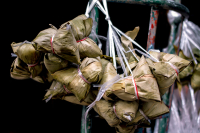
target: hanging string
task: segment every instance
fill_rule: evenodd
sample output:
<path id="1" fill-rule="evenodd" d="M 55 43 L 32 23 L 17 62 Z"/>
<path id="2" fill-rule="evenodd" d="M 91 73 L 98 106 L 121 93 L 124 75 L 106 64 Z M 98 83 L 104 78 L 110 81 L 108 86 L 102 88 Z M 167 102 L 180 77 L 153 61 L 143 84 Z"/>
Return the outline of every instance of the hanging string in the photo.
<path id="1" fill-rule="evenodd" d="M 17 55 L 13 53 L 11 53 L 11 57 L 17 57 Z"/>
<path id="2" fill-rule="evenodd" d="M 92 0 L 91 4 L 90 5 L 89 7 L 89 1 L 88 3 L 85 15 L 88 17 L 89 17 L 89 14 L 92 9 L 95 5 L 98 0 Z"/>
<path id="3" fill-rule="evenodd" d="M 200 50 L 200 46 L 199 48 L 198 44 L 196 44 L 184 31 L 183 33 L 187 38 L 196 48 Z"/>
<path id="4" fill-rule="evenodd" d="M 97 39 L 98 43 L 98 47 L 101 49 L 102 48 L 102 44 L 99 38 L 99 36 L 97 36 L 96 32 L 92 30 L 92 32 L 95 36 Z"/>
<path id="5" fill-rule="evenodd" d="M 25 41 L 21 43 L 14 46 L 12 47 L 15 47 L 20 46 L 24 44 L 31 44 L 33 43 L 26 40 Z"/>
<path id="6" fill-rule="evenodd" d="M 197 58 L 195 58 L 190 45 L 188 41 L 188 37 L 186 37 L 187 42 L 187 46 L 190 52 L 195 63 L 196 64 L 198 64 L 197 60 L 195 59 Z"/>
<path id="7" fill-rule="evenodd" d="M 46 103 L 52 98 L 52 94 L 45 100 L 46 102 Z M 55 88 L 54 86 L 53 90 L 57 89 Z"/>

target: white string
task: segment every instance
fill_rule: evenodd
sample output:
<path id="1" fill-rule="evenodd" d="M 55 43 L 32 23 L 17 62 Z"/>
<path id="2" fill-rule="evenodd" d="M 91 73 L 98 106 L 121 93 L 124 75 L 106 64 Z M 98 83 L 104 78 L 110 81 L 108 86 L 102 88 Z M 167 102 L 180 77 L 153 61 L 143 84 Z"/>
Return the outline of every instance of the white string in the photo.
<path id="1" fill-rule="evenodd" d="M 140 108 L 139 111 L 145 118 L 150 124 L 151 122 L 149 119 Z"/>
<path id="2" fill-rule="evenodd" d="M 89 13 L 92 9 L 98 0 L 93 0 L 90 5 L 91 6 L 87 7 L 85 15 L 88 17 L 89 17 Z M 89 3 L 88 4 L 89 6 Z"/>
<path id="3" fill-rule="evenodd" d="M 124 73 L 125 73 L 126 76 L 128 76 L 127 73 L 125 66 L 125 65 L 122 59 L 123 59 L 121 53 L 120 52 L 120 48 L 117 46 L 119 45 L 117 45 L 116 50 L 117 48 L 117 53 L 120 60 L 121 65 Z M 118 41 L 115 37 L 116 37 L 115 35 L 114 39 L 115 44 L 119 44 L 118 43 Z M 114 32 L 113 31 L 113 33 L 114 33 Z"/>
<path id="4" fill-rule="evenodd" d="M 116 66 L 115 50 L 114 47 L 113 37 L 112 36 L 113 32 L 110 25 L 109 26 L 109 35 L 110 49 L 111 51 L 110 56 L 113 57 L 113 64 L 116 70 L 117 67 Z"/>
<path id="5" fill-rule="evenodd" d="M 199 44 L 197 44 L 184 32 L 183 32 L 187 38 L 196 48 L 200 50 L 200 47 L 197 45 Z"/>
<path id="6" fill-rule="evenodd" d="M 144 49 L 136 42 L 133 40 L 128 36 L 124 33 L 114 26 L 112 24 L 112 27 L 126 38 L 132 42 L 134 44 L 144 51 L 144 52 L 156 60 L 158 59 L 155 58 L 151 55 Z"/>
<path id="7" fill-rule="evenodd" d="M 120 48 L 124 51 L 123 52 L 127 53 L 131 52 L 133 55 L 137 60 L 139 63 L 139 60 L 136 56 L 132 51 L 130 48 L 131 47 L 128 47 L 130 51 L 126 51 L 120 44 Z M 121 38 L 121 36 L 118 31 L 115 30 L 116 33 L 117 31 L 117 33 Z M 118 42 L 120 42 L 119 40 Z M 115 34 L 115 36 L 116 36 L 116 35 Z"/>
<path id="8" fill-rule="evenodd" d="M 46 103 L 52 98 L 52 94 L 45 100 L 46 102 Z M 55 88 L 55 86 L 53 90 L 57 89 Z"/>
<path id="9" fill-rule="evenodd" d="M 32 44 L 32 42 L 30 42 L 26 40 L 25 41 L 19 44 L 12 46 L 15 47 L 22 45 L 26 43 L 27 44 Z"/>
<path id="10" fill-rule="evenodd" d="M 188 41 L 188 38 L 186 38 L 187 42 L 187 46 L 190 52 L 195 63 L 196 64 L 198 64 L 197 60 L 195 59 L 197 58 L 195 58 L 190 45 Z"/>
<path id="11" fill-rule="evenodd" d="M 89 9 L 89 2 L 88 2 L 85 14 L 87 18 L 88 16 L 89 18 L 89 11 L 88 13 Z"/>
<path id="12" fill-rule="evenodd" d="M 106 12 L 98 0 L 96 3 L 98 8 L 102 11 L 102 14 L 103 12 L 106 16 Z"/>
<path id="13" fill-rule="evenodd" d="M 198 113 L 195 111 L 197 111 L 196 107 L 196 103 L 194 95 L 194 91 L 191 86 L 190 83 L 188 84 L 191 95 L 192 102 L 195 113 Z"/>
<path id="14" fill-rule="evenodd" d="M 134 88 L 136 99 L 139 99 L 137 95 L 136 86 L 135 85 L 135 81 L 133 79 L 133 74 L 130 67 L 128 62 L 126 58 L 124 53 L 123 53 L 121 48 L 120 50 L 120 44 L 117 40 L 115 35 L 113 35 L 114 39 L 116 42 L 116 47 L 117 45 L 119 49 L 126 64 L 126 65 L 128 68 L 132 76 L 132 80 L 134 87 Z M 127 77 L 127 73 L 125 69 L 125 74 Z"/>
<path id="15" fill-rule="evenodd" d="M 86 120 L 88 113 L 92 108 L 95 104 L 97 100 L 98 102 L 102 97 L 107 89 L 109 88 L 115 83 L 123 79 L 118 75 L 117 75 L 109 81 L 103 84 L 100 89 L 95 100 L 87 107 L 87 109 L 85 113 L 85 122 L 84 120 L 85 128 L 85 133 L 87 133 L 86 127 L 87 123 L 87 120 Z"/>
<path id="16" fill-rule="evenodd" d="M 98 43 L 98 47 L 101 49 L 102 48 L 102 44 L 98 36 L 95 31 L 92 30 L 93 33 L 97 39 Z"/>
<path id="17" fill-rule="evenodd" d="M 17 57 L 17 55 L 13 53 L 11 53 L 11 57 Z"/>
<path id="18" fill-rule="evenodd" d="M 139 62 L 139 60 L 133 52 L 130 47 L 128 47 L 131 52 L 137 61 Z"/>
<path id="19" fill-rule="evenodd" d="M 159 62 L 157 59 L 153 58 L 151 57 L 153 56 L 148 56 L 150 55 L 146 54 L 143 52 L 135 48 L 135 49 L 130 50 L 133 51 L 134 50 L 147 57 L 153 61 L 155 62 Z M 130 52 L 129 50 L 128 52 Z"/>
<path id="20" fill-rule="evenodd" d="M 158 60 L 156 59 L 151 55 L 144 49 L 136 42 L 133 40 L 128 36 L 117 28 L 111 23 L 110 19 L 106 19 L 115 30 L 118 34 L 120 33 L 121 34 L 133 43 L 140 48 L 146 53 L 153 58 L 155 59 L 153 60 L 157 60 L 158 63 Z M 99 1 L 97 1 L 98 8 L 106 15 L 106 18 L 110 18 L 107 16 L 109 16 L 101 5 Z M 123 50 L 124 52 L 126 51 L 124 50 Z"/>
<path id="21" fill-rule="evenodd" d="M 107 41 L 107 37 L 101 35 L 97 35 L 99 39 L 106 41 Z"/>

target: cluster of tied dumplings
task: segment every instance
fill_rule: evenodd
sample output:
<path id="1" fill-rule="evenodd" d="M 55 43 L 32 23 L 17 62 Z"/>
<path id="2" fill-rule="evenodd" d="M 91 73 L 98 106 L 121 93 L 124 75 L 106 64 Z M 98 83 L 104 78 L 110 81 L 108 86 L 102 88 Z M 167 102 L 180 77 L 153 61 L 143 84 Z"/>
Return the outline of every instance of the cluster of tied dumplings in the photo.
<path id="1" fill-rule="evenodd" d="M 29 42 L 28 41 L 11 44 L 13 51 L 17 56 L 12 65 L 10 72 L 12 78 L 19 79 L 24 79 L 31 78 L 39 82 L 44 83 L 46 82 L 51 83 L 51 87 L 44 96 L 44 100 L 55 99 L 59 99 L 82 105 L 89 105 L 94 101 L 99 91 L 100 87 L 93 87 L 93 84 L 98 84 L 102 85 L 112 80 L 118 74 L 113 65 L 113 58 L 102 54 L 102 52 L 94 41 L 88 37 L 91 33 L 93 22 L 91 18 L 87 18 L 85 15 L 81 15 L 61 25 L 59 29 L 57 29 L 53 26 L 40 32 L 33 41 Z M 114 84 L 106 90 L 101 100 L 96 102 L 94 109 L 102 118 L 104 118 L 111 127 L 115 127 L 117 133 L 132 133 L 135 129 L 135 125 L 148 126 L 149 124 L 147 120 L 141 112 L 142 111 L 150 120 L 169 112 L 168 107 L 162 102 L 161 97 L 175 81 L 178 77 L 180 72 L 190 64 L 190 62 L 178 56 L 161 52 L 154 51 L 150 51 L 151 55 L 159 61 L 155 62 L 150 59 L 143 56 L 139 57 L 134 51 L 135 56 L 131 53 L 125 53 L 131 70 L 131 73 L 126 65 L 127 74 L 132 78 L 123 78 Z M 121 36 L 121 44 L 127 51 L 129 46 L 133 50 L 132 42 Z M 134 40 L 138 33 L 140 27 L 137 27 L 133 30 L 125 33 Z M 123 77 L 124 73 L 119 76 Z M 117 62 L 119 59 L 117 56 Z M 136 97 L 137 94 L 138 100 Z"/>

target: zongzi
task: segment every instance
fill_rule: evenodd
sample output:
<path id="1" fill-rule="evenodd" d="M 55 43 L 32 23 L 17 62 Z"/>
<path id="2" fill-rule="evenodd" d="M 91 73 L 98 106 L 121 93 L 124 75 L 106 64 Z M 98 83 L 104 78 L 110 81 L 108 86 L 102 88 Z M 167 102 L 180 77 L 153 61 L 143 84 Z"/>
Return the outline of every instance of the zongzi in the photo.
<path id="1" fill-rule="evenodd" d="M 125 78 L 114 84 L 113 83 L 112 89 L 112 93 L 113 93 L 118 97 L 123 100 L 128 101 L 133 101 L 137 99 L 136 97 L 139 97 L 140 100 L 147 101 L 152 100 L 161 101 L 160 96 L 159 90 L 156 79 L 154 78 L 153 74 L 152 74 L 144 56 L 142 56 L 136 67 L 133 71 L 133 75 L 130 76 L 130 78 Z"/>
<path id="2" fill-rule="evenodd" d="M 57 71 L 53 74 L 52 75 L 54 79 L 60 82 L 66 86 L 77 98 L 80 102 L 85 99 L 91 87 L 91 83 L 100 81 L 102 77 L 102 67 L 100 62 L 98 58 L 85 58 L 82 62 L 80 66 L 80 68 L 75 67 L 71 67 L 63 69 L 64 70 Z"/>

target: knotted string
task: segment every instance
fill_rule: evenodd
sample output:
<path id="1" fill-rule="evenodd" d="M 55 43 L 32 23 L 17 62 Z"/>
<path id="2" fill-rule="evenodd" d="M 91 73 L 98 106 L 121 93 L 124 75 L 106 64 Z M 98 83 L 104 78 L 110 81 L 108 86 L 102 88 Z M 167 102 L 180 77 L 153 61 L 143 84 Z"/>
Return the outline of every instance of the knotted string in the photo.
<path id="1" fill-rule="evenodd" d="M 14 46 L 13 47 L 21 46 L 22 45 L 26 43 L 27 44 L 31 44 L 33 43 L 26 40 L 25 41 L 21 43 Z"/>
<path id="2" fill-rule="evenodd" d="M 76 41 L 77 43 L 83 41 L 87 39 L 89 37 L 86 37 L 80 40 Z"/>
<path id="3" fill-rule="evenodd" d="M 52 98 L 52 94 L 45 100 L 46 102 L 46 103 Z M 54 86 L 53 90 L 57 89 L 55 88 Z"/>

